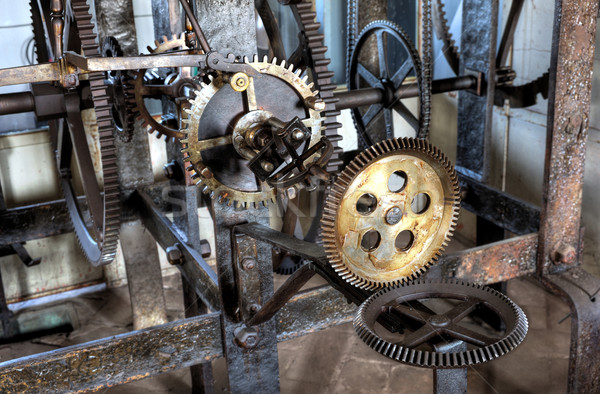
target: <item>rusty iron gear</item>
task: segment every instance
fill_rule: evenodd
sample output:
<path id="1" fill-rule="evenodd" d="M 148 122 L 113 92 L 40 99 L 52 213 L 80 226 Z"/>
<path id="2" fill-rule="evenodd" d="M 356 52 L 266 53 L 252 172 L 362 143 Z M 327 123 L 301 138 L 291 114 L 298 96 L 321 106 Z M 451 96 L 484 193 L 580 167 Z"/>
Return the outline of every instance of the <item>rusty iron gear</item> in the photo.
<path id="1" fill-rule="evenodd" d="M 265 57 L 261 63 L 255 55 L 253 62 L 246 61 L 262 75 L 258 78 L 254 78 L 245 92 L 237 92 L 223 74 L 212 78 L 209 84 L 202 83 L 195 99 L 190 100 L 191 108 L 187 110 L 188 118 L 181 121 L 188 126 L 183 131 L 186 137 L 182 140 L 184 159 L 190 163 L 188 169 L 194 172 L 192 179 L 197 179 L 197 185 L 212 198 L 240 208 L 256 207 L 266 204 L 270 201 L 275 202 L 276 190 L 265 183 L 247 188 L 230 181 L 225 184 L 219 180 L 224 157 L 230 157 L 237 168 L 243 168 L 247 162 L 260 149 L 248 145 L 246 141 L 250 138 L 250 127 L 259 126 L 272 118 L 288 120 L 298 116 L 311 133 L 309 143 L 311 147 L 320 141 L 322 130 L 322 122 L 320 111 L 314 109 L 308 104 L 318 95 L 318 91 L 312 91 L 313 84 L 306 84 L 307 77 L 301 77 L 301 70 L 294 70 L 292 64 L 287 68 L 284 60 L 279 64 L 275 58 L 271 62 Z M 278 95 L 269 94 L 277 90 Z M 218 153 L 209 152 L 216 149 Z"/>
<path id="2" fill-rule="evenodd" d="M 524 339 L 528 330 L 528 320 L 522 309 L 503 294 L 488 287 L 457 280 L 425 281 L 417 281 L 385 288 L 374 294 L 361 304 L 356 313 L 353 322 L 354 329 L 360 338 L 372 349 L 396 361 L 415 366 L 431 368 L 460 368 L 490 361 L 503 355 L 516 348 Z M 476 328 L 466 322 L 468 316 L 479 309 L 485 309 L 499 318 L 506 327 L 503 332 L 490 334 L 487 330 Z M 392 311 L 395 316 L 404 318 L 407 326 L 401 338 L 398 333 L 381 332 L 375 323 L 381 315 Z M 465 351 L 442 352 L 437 350 L 457 341 L 463 341 L 467 346 Z M 436 304 L 426 302 L 434 299 Z"/>
<path id="3" fill-rule="evenodd" d="M 91 217 L 91 220 L 86 220 L 80 209 L 70 177 L 70 159 L 62 158 L 59 163 L 59 168 L 61 172 L 61 182 L 70 216 L 78 241 L 88 261 L 94 266 L 105 265 L 113 261 L 117 249 L 120 225 L 121 206 L 119 196 L 119 182 L 117 162 L 114 143 L 114 124 L 110 111 L 109 98 L 105 84 L 105 75 L 101 72 L 88 73 L 90 88 L 98 129 L 101 164 L 103 176 L 103 191 L 97 196 L 86 196 L 87 200 L 91 197 L 103 204 L 100 215 Z M 96 35 L 93 30 L 94 26 L 89 10 L 89 6 L 85 0 L 73 0 L 71 3 L 77 35 L 72 37 L 73 42 L 80 44 L 83 55 L 87 57 L 99 57 L 100 53 Z M 81 168 L 82 178 L 97 179 L 93 167 L 86 166 Z M 57 129 L 62 124 L 69 123 L 65 120 L 50 121 L 50 127 Z M 61 156 L 63 152 L 59 149 L 58 155 Z M 75 44 L 69 43 L 69 47 Z"/>
<path id="4" fill-rule="evenodd" d="M 420 139 L 404 138 L 383 141 L 362 152 L 350 162 L 334 183 L 327 197 L 321 222 L 324 246 L 330 263 L 337 273 L 348 282 L 360 288 L 373 289 L 414 279 L 435 262 L 449 241 L 457 221 L 460 207 L 458 179 L 453 167 L 441 150 Z"/>

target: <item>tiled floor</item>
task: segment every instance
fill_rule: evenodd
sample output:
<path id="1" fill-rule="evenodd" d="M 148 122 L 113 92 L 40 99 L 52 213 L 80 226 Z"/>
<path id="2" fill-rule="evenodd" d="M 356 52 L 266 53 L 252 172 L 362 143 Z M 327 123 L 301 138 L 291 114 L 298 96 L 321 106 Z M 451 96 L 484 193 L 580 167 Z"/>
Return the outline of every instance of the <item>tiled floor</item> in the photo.
<path id="1" fill-rule="evenodd" d="M 401 365 L 372 351 L 356 336 L 350 323 L 279 344 L 279 363 L 282 393 L 432 393 L 432 370 Z M 569 313 L 567 307 L 557 298 L 548 294 L 526 279 L 509 281 L 508 295 L 526 311 L 530 325 L 530 330 L 523 344 L 506 356 L 484 365 L 468 368 L 469 393 L 562 393 L 566 390 L 570 329 L 570 319 L 557 323 Z M 81 327 L 69 334 L 57 334 L 25 342 L 0 346 L 0 361 L 129 331 L 133 327 L 127 288 L 117 288 L 71 300 L 79 315 Z M 110 393 L 139 393 L 190 392 L 189 372 L 186 369 L 103 391 Z M 169 318 L 173 320 L 183 316 L 181 282 L 177 276 L 165 278 L 165 290 Z M 216 380 L 215 392 L 227 392 L 224 360 L 219 360 L 213 364 Z"/>

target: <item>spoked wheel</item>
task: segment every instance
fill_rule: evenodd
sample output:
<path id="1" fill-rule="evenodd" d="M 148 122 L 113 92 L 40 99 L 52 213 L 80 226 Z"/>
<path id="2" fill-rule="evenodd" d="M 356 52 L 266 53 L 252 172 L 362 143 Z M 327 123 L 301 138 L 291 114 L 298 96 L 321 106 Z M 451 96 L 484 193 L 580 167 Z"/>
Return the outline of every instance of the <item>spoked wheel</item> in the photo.
<path id="1" fill-rule="evenodd" d="M 394 138 L 394 112 L 400 115 L 407 125 L 414 130 L 418 138 L 425 137 L 430 115 L 430 91 L 424 87 L 421 62 L 418 52 L 411 40 L 403 29 L 391 22 L 382 20 L 369 23 L 363 30 L 358 37 L 352 54 L 348 72 L 348 90 L 354 90 L 365 88 L 377 88 L 384 91 L 384 102 L 372 105 L 354 108 L 351 111 L 359 137 L 365 146 L 369 146 L 386 139 Z M 395 96 L 397 91 L 401 92 L 404 84 L 410 77 L 414 77 L 418 86 L 418 109 L 410 110 L 406 100 L 399 99 Z M 368 60 L 375 55 L 378 61 L 376 69 L 365 66 Z M 376 54 L 372 53 L 373 40 L 376 41 Z"/>
<path id="2" fill-rule="evenodd" d="M 458 281 L 417 281 L 410 283 L 386 288 L 369 297 L 357 310 L 353 324 L 356 331 L 360 338 L 373 349 L 386 356 L 400 362 L 416 366 L 435 368 L 458 368 L 489 361 L 505 354 L 517 347 L 525 338 L 528 328 L 527 319 L 521 308 L 504 295 L 490 288 Z M 474 312 L 484 308 L 498 317 L 504 323 L 506 328 L 499 332 L 476 322 L 471 316 Z M 403 319 L 407 327 L 403 333 L 391 333 L 378 325 L 377 321 L 383 313 L 391 313 Z M 449 353 L 437 351 L 457 341 L 461 341 L 466 344 L 466 350 Z"/>

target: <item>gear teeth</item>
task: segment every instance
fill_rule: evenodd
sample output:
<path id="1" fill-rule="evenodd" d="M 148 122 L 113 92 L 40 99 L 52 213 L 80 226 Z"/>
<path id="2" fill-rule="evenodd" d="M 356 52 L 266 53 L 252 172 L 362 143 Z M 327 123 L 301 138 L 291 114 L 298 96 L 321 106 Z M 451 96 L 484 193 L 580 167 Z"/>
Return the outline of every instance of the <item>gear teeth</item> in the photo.
<path id="1" fill-rule="evenodd" d="M 408 138 L 387 140 L 373 146 L 355 157 L 336 179 L 327 196 L 321 221 L 321 230 L 325 250 L 331 266 L 341 277 L 349 283 L 360 288 L 369 289 L 374 289 L 414 279 L 426 271 L 432 264 L 436 262 L 449 241 L 456 225 L 460 208 L 459 187 L 457 175 L 449 161 L 440 150 L 423 140 Z M 452 206 L 445 216 L 443 229 L 444 233 L 438 246 L 434 246 L 426 260 L 418 267 L 413 266 L 408 275 L 391 280 L 372 280 L 350 268 L 359 263 L 355 262 L 351 264 L 346 262 L 347 256 L 340 251 L 337 240 L 344 234 L 339 234 L 336 225 L 339 210 L 350 183 L 368 166 L 380 157 L 396 150 L 401 154 L 410 155 L 418 153 L 422 159 L 428 156 L 430 164 L 437 163 L 445 172 L 441 182 L 446 185 L 444 198 L 446 202 L 451 202 Z"/>
<path id="2" fill-rule="evenodd" d="M 250 63 L 250 61 L 248 57 L 249 56 L 244 56 L 243 60 L 245 64 L 246 63 Z"/>
<path id="3" fill-rule="evenodd" d="M 277 57 L 273 57 L 272 61 L 270 62 L 274 65 L 277 65 Z"/>
<path id="4" fill-rule="evenodd" d="M 269 56 L 265 55 L 263 57 L 263 63 L 268 63 L 268 57 Z"/>
<path id="5" fill-rule="evenodd" d="M 369 297 L 358 309 L 353 320 L 353 325 L 356 333 L 368 346 L 382 354 L 397 361 L 417 366 L 436 368 L 457 368 L 489 361 L 506 354 L 517 347 L 524 339 L 528 330 L 528 323 L 527 318 L 521 309 L 506 296 L 490 288 L 455 280 L 443 280 L 425 281 L 421 279 L 396 285 L 381 290 Z M 409 305 L 411 294 L 421 294 L 419 300 L 430 298 L 438 298 L 437 293 L 459 296 L 463 297 L 467 295 L 478 304 L 488 305 L 506 324 L 506 331 L 492 343 L 469 349 L 465 351 L 449 353 L 439 353 L 434 351 L 420 350 L 406 347 L 401 341 L 393 344 L 380 337 L 374 330 L 374 323 L 384 311 L 383 306 L 398 305 L 398 299 Z M 440 327 L 440 334 L 445 334 L 444 329 Z"/>

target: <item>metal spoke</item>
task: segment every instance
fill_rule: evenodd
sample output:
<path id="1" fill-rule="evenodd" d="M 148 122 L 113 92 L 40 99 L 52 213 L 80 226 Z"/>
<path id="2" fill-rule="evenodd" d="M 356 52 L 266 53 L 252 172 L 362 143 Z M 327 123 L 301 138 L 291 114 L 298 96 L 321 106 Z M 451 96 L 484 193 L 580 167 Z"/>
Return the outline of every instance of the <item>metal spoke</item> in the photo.
<path id="1" fill-rule="evenodd" d="M 199 141 L 198 146 L 198 150 L 201 151 L 227 145 L 232 144 L 232 136 L 233 135 L 229 134 L 224 136 Z"/>
<path id="2" fill-rule="evenodd" d="M 419 128 L 419 121 L 405 105 L 399 100 L 394 103 L 393 107 L 396 112 L 398 112 L 407 123 L 416 130 L 420 129 Z"/>
<path id="3" fill-rule="evenodd" d="M 403 346 L 410 348 L 413 348 L 426 342 L 437 335 L 439 335 L 437 330 L 430 325 L 426 324 L 412 333 L 407 335 L 402 342 Z"/>
<path id="4" fill-rule="evenodd" d="M 380 30 L 376 32 L 377 42 L 377 47 L 379 59 L 379 64 L 380 78 L 388 78 L 389 76 L 388 66 L 387 59 L 387 39 L 383 37 L 384 31 Z"/>
<path id="5" fill-rule="evenodd" d="M 499 341 L 501 338 L 497 337 L 487 336 L 474 331 L 468 328 L 462 326 L 456 325 L 451 325 L 451 326 L 444 328 L 444 332 L 452 337 L 477 346 L 486 346 Z"/>
<path id="6" fill-rule="evenodd" d="M 448 319 L 455 323 L 459 321 L 470 314 L 476 307 L 479 303 L 480 300 L 467 298 L 466 300 L 444 314 Z"/>
<path id="7" fill-rule="evenodd" d="M 400 86 L 405 79 L 409 73 L 410 71 L 414 69 L 414 65 L 412 61 L 412 58 L 409 57 L 397 71 L 391 79 L 391 80 L 393 84 L 396 88 Z"/>
<path id="8" fill-rule="evenodd" d="M 363 124 L 366 130 L 367 125 L 380 113 L 383 108 L 384 107 L 380 104 L 372 104 L 369 109 L 362 117 Z"/>
<path id="9" fill-rule="evenodd" d="M 384 115 L 386 130 L 386 138 L 389 139 L 394 138 L 393 116 L 391 109 L 385 107 L 384 111 Z"/>
<path id="10" fill-rule="evenodd" d="M 380 83 L 378 78 L 376 77 L 361 64 L 359 63 L 357 67 L 358 74 L 372 87 L 375 87 Z"/>
<path id="11" fill-rule="evenodd" d="M 405 316 L 422 323 L 425 324 L 432 315 L 433 314 L 425 311 L 418 310 L 410 306 L 404 305 L 396 305 L 388 309 L 393 310 Z"/>

